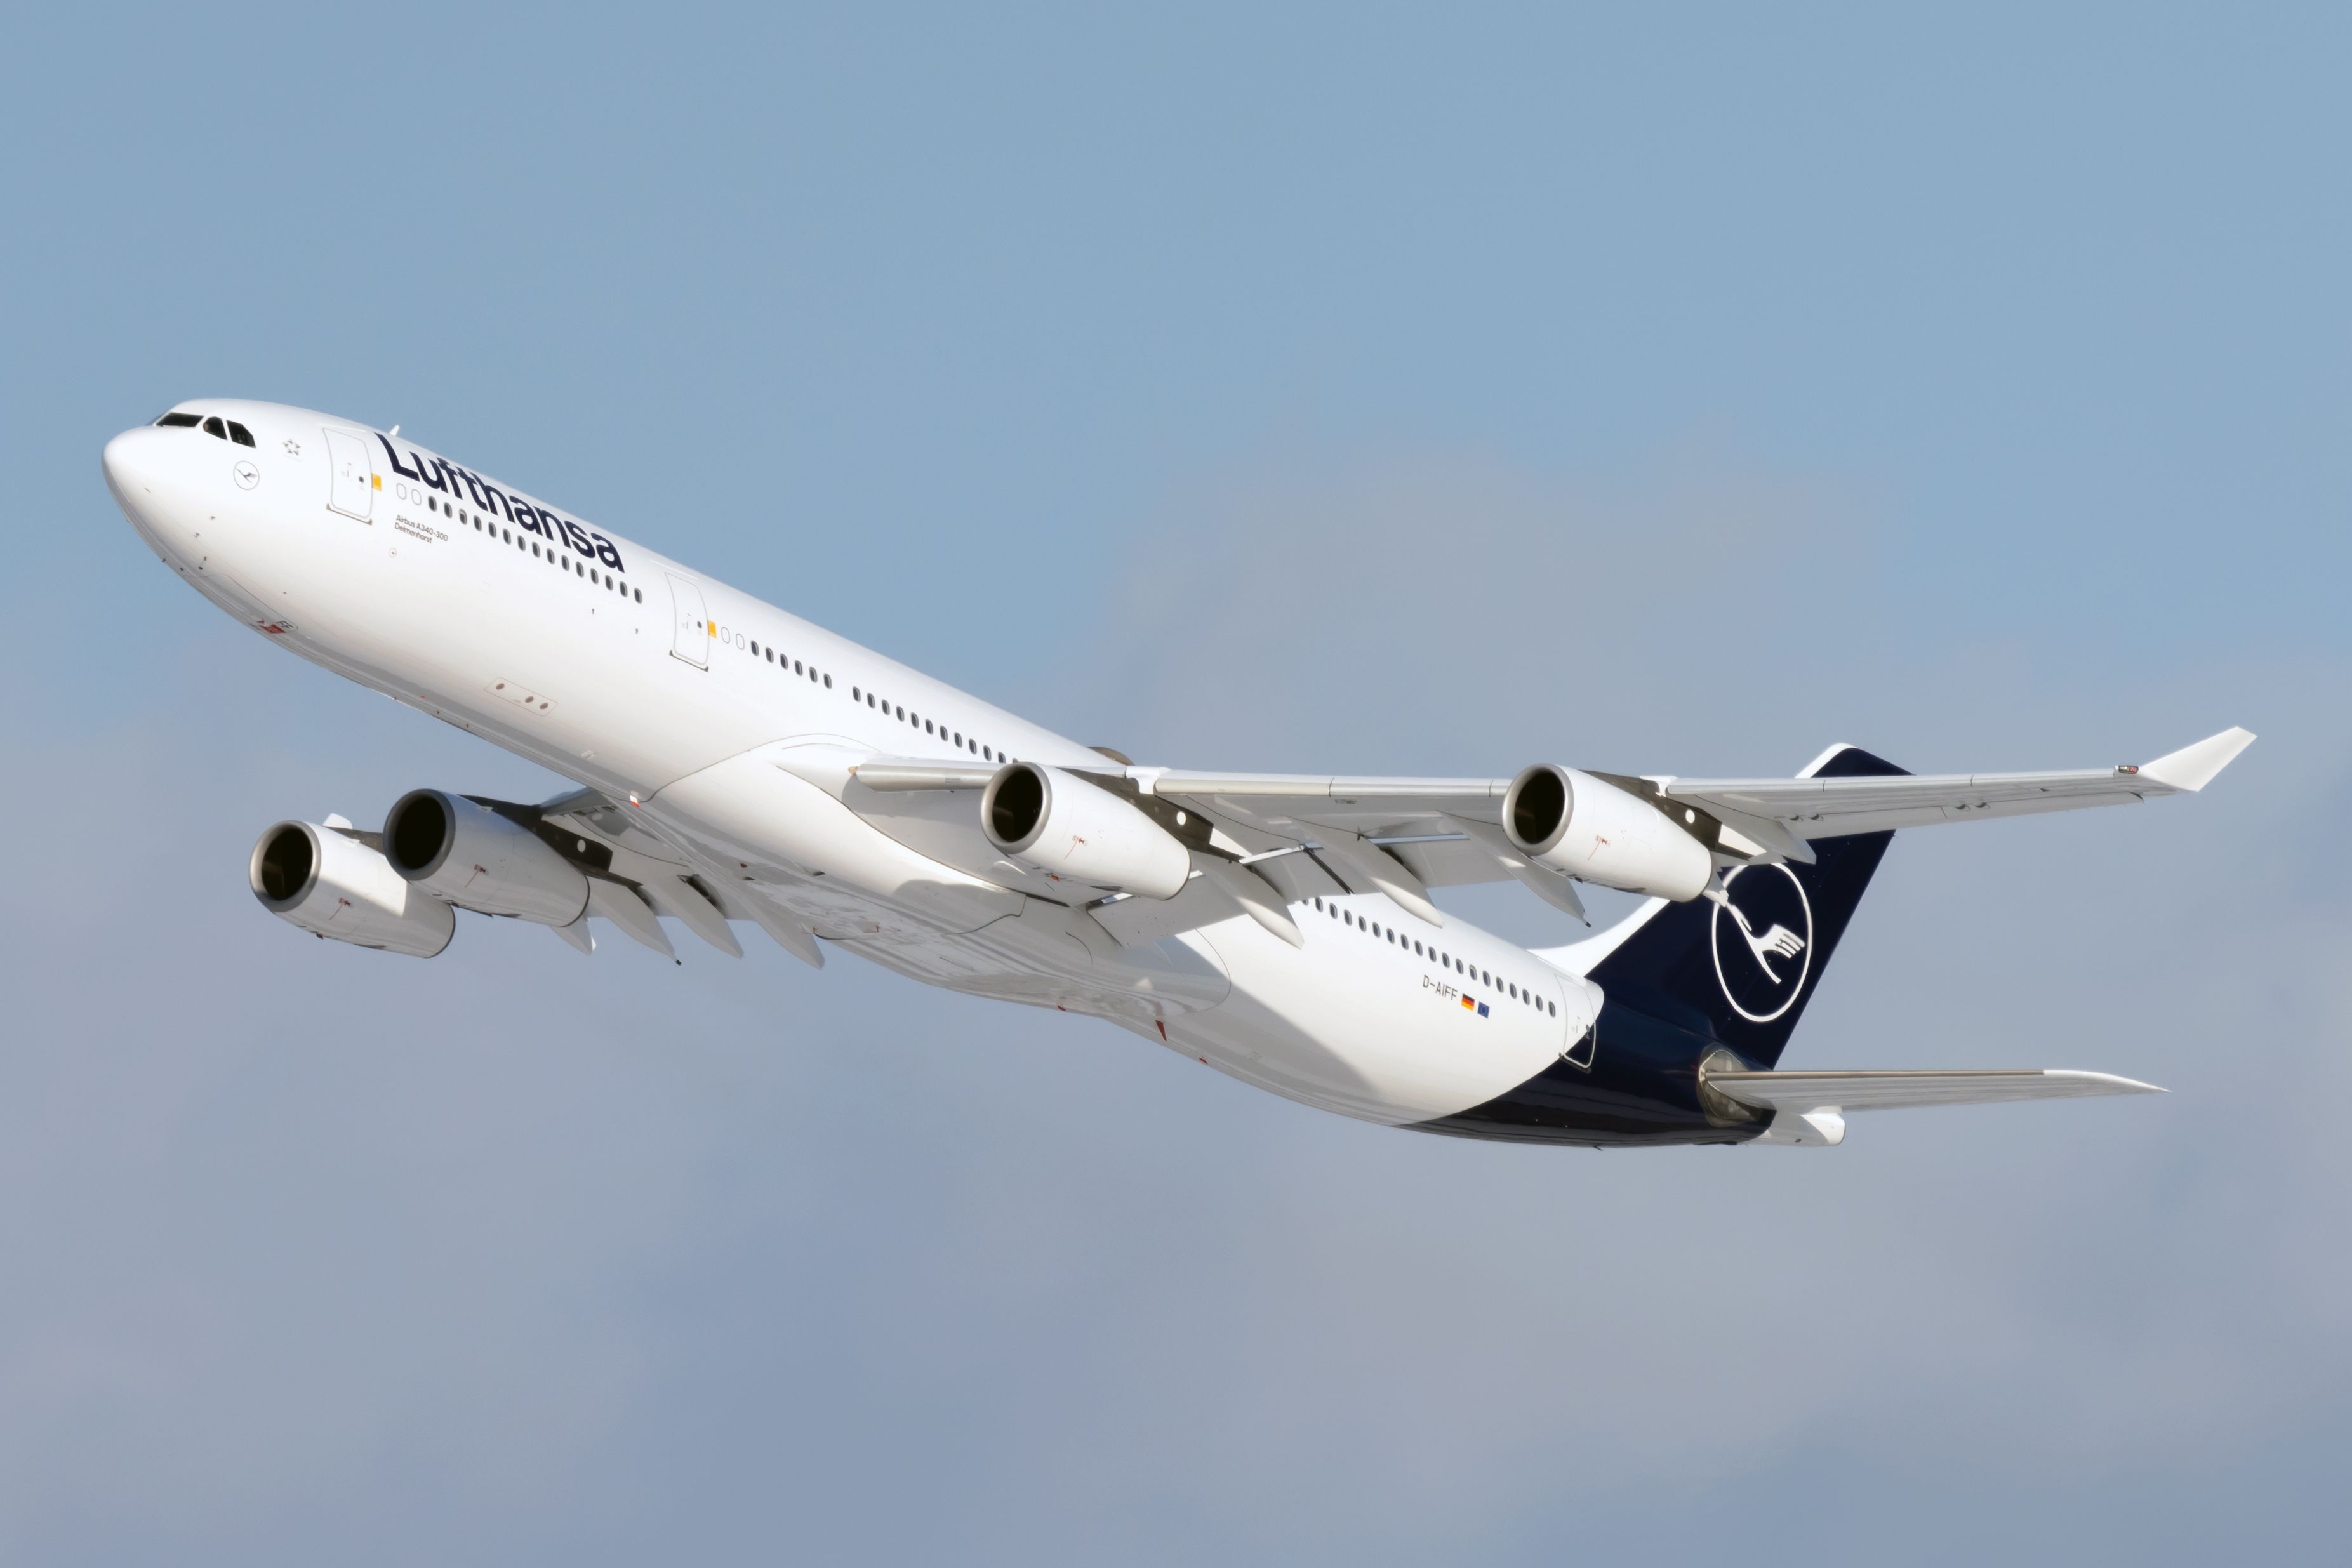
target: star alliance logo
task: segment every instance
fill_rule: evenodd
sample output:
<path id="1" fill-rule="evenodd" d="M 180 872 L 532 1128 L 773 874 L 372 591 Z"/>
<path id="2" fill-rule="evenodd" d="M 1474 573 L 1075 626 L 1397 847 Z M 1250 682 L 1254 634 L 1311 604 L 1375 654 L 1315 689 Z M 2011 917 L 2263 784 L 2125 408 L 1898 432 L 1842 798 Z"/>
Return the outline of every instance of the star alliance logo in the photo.
<path id="1" fill-rule="evenodd" d="M 1784 865 L 1739 867 L 1725 877 L 1723 900 L 1714 904 L 1710 941 L 1718 983 L 1727 1002 L 1743 1019 L 1763 1025 L 1785 1016 L 1801 994 L 1810 972 L 1812 920 L 1809 899 L 1796 875 Z M 1737 936 L 1727 958 L 1726 926 Z"/>

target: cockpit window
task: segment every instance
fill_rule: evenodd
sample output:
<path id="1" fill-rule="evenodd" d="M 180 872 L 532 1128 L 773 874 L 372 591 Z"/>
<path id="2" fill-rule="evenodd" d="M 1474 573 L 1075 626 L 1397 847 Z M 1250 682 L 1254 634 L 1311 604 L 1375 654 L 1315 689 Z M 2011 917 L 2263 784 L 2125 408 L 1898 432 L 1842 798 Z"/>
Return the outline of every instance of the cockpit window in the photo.
<path id="1" fill-rule="evenodd" d="M 165 427 L 194 427 L 199 426 L 211 436 L 250 447 L 257 446 L 254 436 L 247 426 L 234 420 L 225 422 L 220 416 L 200 416 L 193 413 L 174 411 L 164 415 L 155 421 L 156 426 Z"/>

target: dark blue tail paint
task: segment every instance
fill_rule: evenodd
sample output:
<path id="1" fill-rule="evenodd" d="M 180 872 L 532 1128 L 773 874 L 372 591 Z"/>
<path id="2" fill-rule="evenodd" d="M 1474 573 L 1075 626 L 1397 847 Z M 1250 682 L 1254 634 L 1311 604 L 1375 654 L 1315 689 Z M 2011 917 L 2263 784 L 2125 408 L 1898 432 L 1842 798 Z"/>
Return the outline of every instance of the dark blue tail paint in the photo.
<path id="1" fill-rule="evenodd" d="M 1738 868 L 1726 876 L 1727 905 L 1703 899 L 1663 907 L 1590 972 L 1606 995 L 1590 1071 L 1564 1060 L 1496 1100 L 1420 1127 L 1424 1131 L 1487 1139 L 1603 1145 L 1743 1141 L 1760 1127 L 1710 1116 L 1698 1099 L 1697 1065 L 1711 1053 L 1727 1049 L 1755 1068 L 1775 1066 L 1894 836 L 1884 832 L 1821 840 L 1815 864 Z M 1811 777 L 1899 776 L 1907 771 L 1850 746 L 1829 755 Z"/>

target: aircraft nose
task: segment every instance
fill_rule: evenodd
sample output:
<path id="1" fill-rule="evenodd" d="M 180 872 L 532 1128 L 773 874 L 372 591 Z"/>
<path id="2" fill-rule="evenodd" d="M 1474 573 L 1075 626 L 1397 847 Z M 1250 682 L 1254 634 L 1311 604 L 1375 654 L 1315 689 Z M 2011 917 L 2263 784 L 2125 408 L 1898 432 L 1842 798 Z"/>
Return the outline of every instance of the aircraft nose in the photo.
<path id="1" fill-rule="evenodd" d="M 184 495 L 184 438 L 188 431 L 142 426 L 125 431 L 111 438 L 103 448 L 101 464 L 107 484 L 127 521 L 156 550 L 166 552 L 182 542 L 185 514 Z"/>
<path id="2" fill-rule="evenodd" d="M 110 488 L 125 510 L 137 508 L 142 499 L 152 496 L 159 466 L 156 459 L 161 440 L 176 434 L 148 426 L 128 429 L 108 441 L 102 452 L 102 468 Z"/>

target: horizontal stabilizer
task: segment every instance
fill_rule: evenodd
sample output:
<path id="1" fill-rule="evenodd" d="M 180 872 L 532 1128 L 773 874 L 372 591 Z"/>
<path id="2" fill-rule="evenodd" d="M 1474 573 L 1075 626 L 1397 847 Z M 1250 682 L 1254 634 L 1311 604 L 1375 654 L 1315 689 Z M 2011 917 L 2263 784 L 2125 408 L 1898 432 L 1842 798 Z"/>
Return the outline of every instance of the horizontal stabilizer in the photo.
<path id="1" fill-rule="evenodd" d="M 1800 1115 L 1822 1110 L 1841 1112 L 1926 1106 L 2168 1092 L 2159 1087 L 2112 1075 L 2071 1069 L 1963 1069 L 1939 1070 L 1822 1071 L 1818 1070 L 1707 1072 L 1705 1085 L 1728 1099 L 1754 1109 L 1793 1111 Z"/>

